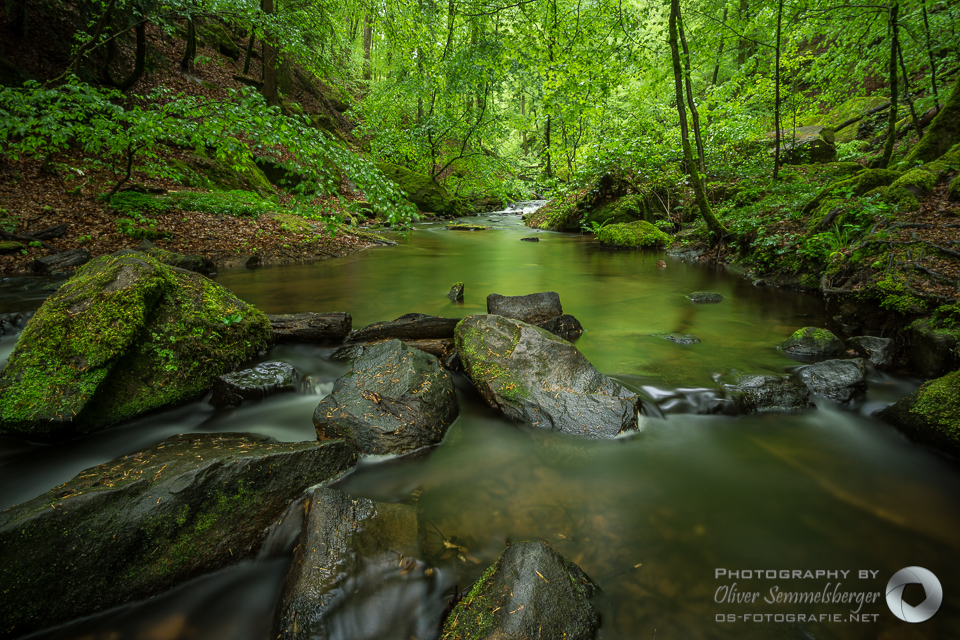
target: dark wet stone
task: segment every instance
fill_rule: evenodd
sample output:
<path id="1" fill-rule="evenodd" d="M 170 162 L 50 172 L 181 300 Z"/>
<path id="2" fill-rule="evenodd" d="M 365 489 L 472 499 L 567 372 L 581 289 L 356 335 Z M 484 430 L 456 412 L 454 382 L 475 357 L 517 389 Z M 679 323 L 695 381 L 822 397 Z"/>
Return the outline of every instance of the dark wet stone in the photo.
<path id="1" fill-rule="evenodd" d="M 895 348 L 895 344 L 892 339 L 872 336 L 856 336 L 849 339 L 847 342 L 858 354 L 868 359 L 871 364 L 879 368 L 887 368 L 892 365 Z"/>
<path id="2" fill-rule="evenodd" d="M 540 326 L 550 332 L 570 342 L 575 342 L 582 334 L 584 330 L 580 322 L 573 316 L 569 314 L 563 314 L 544 323 Z"/>
<path id="3" fill-rule="evenodd" d="M 828 330 L 814 327 L 806 327 L 797 331 L 779 345 L 787 353 L 793 356 L 808 357 L 827 357 L 842 354 L 845 350 L 845 346 L 842 340 Z"/>
<path id="4" fill-rule="evenodd" d="M 714 292 L 697 291 L 689 294 L 686 297 L 693 302 L 701 304 L 710 303 L 720 303 L 724 298 L 720 293 Z"/>
<path id="5" fill-rule="evenodd" d="M 199 434 L 175 436 L 153 446 L 83 471 L 73 479 L 39 497 L 0 513 L 0 608 L 4 613 L 3 634 L 15 637 L 165 591 L 192 578 L 254 556 L 263 542 L 266 530 L 305 489 L 343 473 L 357 462 L 357 452 L 344 441 L 281 443 L 266 437 L 246 434 Z"/>
<path id="6" fill-rule="evenodd" d="M 454 302 L 463 301 L 464 297 L 464 282 L 458 282 L 453 285 L 447 295 L 448 299 Z"/>
<path id="7" fill-rule="evenodd" d="M 340 361 L 347 361 L 356 359 L 362 355 L 367 345 L 357 344 L 359 345 L 348 345 L 341 347 L 336 350 L 329 356 L 331 360 Z"/>
<path id="8" fill-rule="evenodd" d="M 960 366 L 960 357 L 957 348 L 960 343 L 960 331 L 955 329 L 951 330 L 935 327 L 926 319 L 919 319 L 910 324 L 904 333 L 909 345 L 907 352 L 911 366 L 923 376 L 930 378 L 940 376 Z"/>
<path id="9" fill-rule="evenodd" d="M 33 312 L 15 312 L 11 313 L 0 314 L 0 335 L 18 334 L 25 326 L 29 319 L 33 316 Z"/>
<path id="10" fill-rule="evenodd" d="M 695 335 L 682 333 L 659 333 L 650 335 L 682 345 L 690 345 L 702 342 Z"/>
<path id="11" fill-rule="evenodd" d="M 542 541 L 513 543 L 448 615 L 443 630 L 443 640 L 495 640 L 511 638 L 589 640 L 595 637 L 600 624 L 600 615 L 589 600 L 599 589 L 580 568 Z"/>
<path id="12" fill-rule="evenodd" d="M 246 399 L 261 399 L 285 391 L 296 391 L 300 376 L 292 365 L 282 362 L 268 362 L 256 365 L 252 368 L 220 376 L 214 381 L 210 403 L 218 407 L 239 405 Z"/>
<path id="13" fill-rule="evenodd" d="M 72 275 L 76 269 L 90 261 L 92 256 L 88 250 L 81 248 L 76 248 L 49 256 L 36 259 L 29 263 L 28 268 L 34 273 L 41 275 L 50 275 L 55 276 Z"/>
<path id="14" fill-rule="evenodd" d="M 442 369 L 436 357 L 419 350 L 410 348 L 396 339 L 381 343 L 366 346 L 361 357 L 354 361 L 351 370 L 335 382 L 333 392 L 321 401 L 314 413 L 313 419 L 319 439 L 343 438 L 354 442 L 363 453 L 372 454 L 404 453 L 440 442 L 459 410 L 451 374 Z"/>
<path id="15" fill-rule="evenodd" d="M 457 326 L 456 345 L 466 373 L 485 401 L 511 419 L 584 437 L 610 437 L 638 427 L 638 412 L 636 395 L 596 370 L 584 356 L 570 343 L 540 328 L 517 320 L 493 314 L 468 316 Z"/>
<path id="16" fill-rule="evenodd" d="M 487 298 L 487 313 L 511 318 L 539 326 L 563 314 L 563 310 L 557 292 L 548 291 L 520 296 L 504 296 L 497 294 L 490 294 Z"/>
<path id="17" fill-rule="evenodd" d="M 960 456 L 960 371 L 955 371 L 942 377 L 926 382 L 916 391 L 876 414 L 879 418 L 892 424 L 913 439 L 942 451 Z"/>
<path id="18" fill-rule="evenodd" d="M 367 342 L 391 339 L 412 340 L 452 338 L 454 333 L 454 328 L 461 318 L 447 318 L 417 313 L 411 313 L 402 316 L 392 321 L 374 323 L 358 330 L 352 331 L 347 338 L 349 342 Z"/>
<path id="19" fill-rule="evenodd" d="M 735 374 L 728 382 L 723 382 L 723 387 L 733 403 L 733 413 L 742 414 L 778 412 L 793 412 L 815 407 L 809 400 L 809 390 L 801 381 L 789 375 L 765 375 L 753 374 L 749 375 Z"/>
<path id="20" fill-rule="evenodd" d="M 823 396 L 841 403 L 846 403 L 866 392 L 866 372 L 863 359 L 829 360 L 802 367 L 797 372 L 803 382 L 812 393 Z"/>
<path id="21" fill-rule="evenodd" d="M 532 242 L 538 242 L 540 241 L 539 237 L 534 236 L 532 237 L 525 237 L 520 239 L 521 241 Z"/>
<path id="22" fill-rule="evenodd" d="M 267 314 L 275 342 L 301 342 L 312 343 L 332 341 L 341 341 L 350 333 L 352 325 L 352 318 L 350 314 L 341 312 L 321 313 L 314 312 L 293 314 Z"/>

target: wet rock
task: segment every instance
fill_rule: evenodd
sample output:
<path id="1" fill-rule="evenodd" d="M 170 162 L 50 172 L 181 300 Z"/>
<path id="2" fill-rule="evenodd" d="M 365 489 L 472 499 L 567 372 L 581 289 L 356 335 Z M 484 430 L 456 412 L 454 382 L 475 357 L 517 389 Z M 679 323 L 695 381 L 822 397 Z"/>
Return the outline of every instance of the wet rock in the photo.
<path id="1" fill-rule="evenodd" d="M 442 369 L 437 358 L 419 350 L 409 348 L 396 339 L 366 346 L 361 357 L 354 362 L 350 371 L 335 382 L 333 392 L 321 401 L 314 413 L 313 420 L 319 439 L 343 438 L 353 442 L 365 454 L 388 454 L 403 453 L 440 442 L 449 426 L 457 416 L 459 411 L 452 376 Z"/>
<path id="2" fill-rule="evenodd" d="M 435 356 L 442 361 L 455 353 L 454 338 L 444 338 L 442 339 L 401 340 L 404 344 L 411 348 L 420 350 Z"/>
<path id="3" fill-rule="evenodd" d="M 720 303 L 724 298 L 720 293 L 712 292 L 697 291 L 689 294 L 686 297 L 694 303 L 704 304 Z"/>
<path id="4" fill-rule="evenodd" d="M 532 237 L 525 237 L 520 239 L 521 241 L 532 242 L 539 242 L 540 240 L 538 237 L 534 236 Z"/>
<path id="5" fill-rule="evenodd" d="M 650 335 L 682 345 L 691 345 L 700 343 L 699 338 L 692 334 L 680 333 L 659 333 Z"/>
<path id="6" fill-rule="evenodd" d="M 487 298 L 487 313 L 514 319 L 539 326 L 559 316 L 563 315 L 563 311 L 559 296 L 556 292 L 549 291 L 519 296 L 504 296 L 497 294 L 490 294 Z"/>
<path id="7" fill-rule="evenodd" d="M 723 387 L 732 401 L 734 413 L 744 414 L 778 412 L 792 412 L 815 407 L 809 400 L 809 390 L 801 381 L 789 375 L 734 374 L 729 382 L 723 382 Z"/>
<path id="8" fill-rule="evenodd" d="M 30 317 L 33 317 L 33 312 L 14 312 L 10 313 L 0 314 L 0 335 L 18 334 L 26 325 Z"/>
<path id="9" fill-rule="evenodd" d="M 960 371 L 955 371 L 942 377 L 926 382 L 916 391 L 874 415 L 894 425 L 913 439 L 954 455 L 960 455 Z"/>
<path id="10" fill-rule="evenodd" d="M 351 342 L 364 342 L 391 339 L 414 340 L 452 338 L 459 318 L 447 318 L 417 313 L 411 313 L 402 316 L 392 321 L 374 323 L 358 330 L 352 331 L 346 339 Z"/>
<path id="11" fill-rule="evenodd" d="M 448 299 L 454 302 L 462 302 L 464 298 L 464 282 L 458 282 L 453 285 L 447 295 Z"/>
<path id="12" fill-rule="evenodd" d="M 136 251 L 146 254 L 168 265 L 195 272 L 211 277 L 217 274 L 216 265 L 211 259 L 198 255 L 183 255 L 160 248 L 148 240 L 145 240 L 135 247 Z"/>
<path id="13" fill-rule="evenodd" d="M 331 360 L 340 361 L 350 361 L 362 356 L 367 345 L 357 344 L 359 345 L 348 345 L 341 347 L 336 350 L 329 356 Z"/>
<path id="14" fill-rule="evenodd" d="M 308 312 L 295 314 L 267 314 L 275 342 L 298 342 L 313 343 L 344 340 L 351 330 L 352 326 L 352 318 L 350 314 L 341 312 L 319 313 Z"/>
<path id="15" fill-rule="evenodd" d="M 490 228 L 484 225 L 463 223 L 457 223 L 443 227 L 447 230 L 464 231 L 477 231 L 486 230 Z"/>
<path id="16" fill-rule="evenodd" d="M 596 370 L 574 346 L 541 328 L 513 319 L 493 314 L 468 316 L 457 326 L 456 346 L 467 375 L 489 405 L 500 410 L 511 419 L 584 437 L 610 437 L 638 427 L 637 396 Z"/>
<path id="17" fill-rule="evenodd" d="M 34 274 L 57 276 L 72 275 L 77 268 L 85 264 L 91 260 L 91 255 L 89 251 L 83 248 L 77 248 L 49 256 L 36 259 L 29 263 L 28 267 Z"/>
<path id="18" fill-rule="evenodd" d="M 820 125 L 815 125 L 781 131 L 780 153 L 781 163 L 786 164 L 800 164 L 827 163 L 836 160 L 837 152 L 834 143 L 834 133 L 831 128 Z M 774 133 L 768 133 L 767 137 L 774 140 Z M 773 156 L 776 152 L 776 148 L 769 153 Z"/>
<path id="19" fill-rule="evenodd" d="M 956 353 L 957 347 L 960 342 L 960 330 L 933 326 L 928 319 L 920 319 L 910 324 L 906 329 L 905 335 L 909 344 L 908 355 L 912 367 L 923 376 L 930 378 L 940 376 L 960 365 L 960 359 Z"/>
<path id="20" fill-rule="evenodd" d="M 871 336 L 856 336 L 849 339 L 847 342 L 859 355 L 868 359 L 871 364 L 879 368 L 887 368 L 891 366 L 893 362 L 893 357 L 895 350 L 895 345 L 893 339 Z"/>
<path id="21" fill-rule="evenodd" d="M 866 372 L 863 359 L 829 360 L 802 367 L 797 372 L 803 382 L 812 393 L 823 396 L 841 403 L 846 403 L 866 392 Z"/>
<path id="22" fill-rule="evenodd" d="M 582 334 L 584 330 L 580 322 L 573 316 L 569 314 L 564 314 L 543 323 L 540 327 L 569 342 L 575 342 Z"/>
<path id="23" fill-rule="evenodd" d="M 148 256 L 131 251 L 123 251 L 91 261 L 45 302 L 26 326 L 0 378 L 0 434 L 46 441 L 74 436 L 117 423 L 149 411 L 181 404 L 204 395 L 219 375 L 231 371 L 266 346 L 270 332 L 266 317 L 219 285 L 199 274 L 169 267 Z"/>
<path id="24" fill-rule="evenodd" d="M 266 528 L 285 512 L 287 505 L 307 488 L 340 474 L 357 463 L 356 452 L 343 441 L 327 442 L 279 443 L 267 437 L 243 434 L 178 435 L 146 449 L 85 470 L 66 483 L 33 500 L 0 512 L 0 607 L 4 612 L 4 634 L 14 637 L 161 592 L 198 576 L 253 556 L 262 543 Z"/>
<path id="25" fill-rule="evenodd" d="M 842 354 L 845 350 L 845 345 L 838 337 L 828 330 L 814 327 L 806 327 L 797 331 L 779 345 L 788 355 L 804 357 L 827 357 Z"/>
<path id="26" fill-rule="evenodd" d="M 214 381 L 210 403 L 218 407 L 239 405 L 246 399 L 261 399 L 285 391 L 296 391 L 300 375 L 292 365 L 282 362 L 268 362 L 256 365 L 252 368 L 220 376 Z"/>
<path id="27" fill-rule="evenodd" d="M 454 608 L 445 621 L 442 640 L 488 640 L 512 638 L 563 638 L 567 640 L 589 640 L 595 637 L 600 623 L 599 614 L 588 599 L 599 589 L 580 568 L 542 541 L 512 544 Z"/>
<path id="28" fill-rule="evenodd" d="M 437 573 L 415 559 L 421 556 L 416 508 L 410 505 L 373 502 L 367 499 L 353 499 L 336 489 L 318 488 L 307 492 L 306 515 L 281 594 L 276 616 L 274 637 L 289 640 L 340 638 L 432 638 L 445 605 Z"/>

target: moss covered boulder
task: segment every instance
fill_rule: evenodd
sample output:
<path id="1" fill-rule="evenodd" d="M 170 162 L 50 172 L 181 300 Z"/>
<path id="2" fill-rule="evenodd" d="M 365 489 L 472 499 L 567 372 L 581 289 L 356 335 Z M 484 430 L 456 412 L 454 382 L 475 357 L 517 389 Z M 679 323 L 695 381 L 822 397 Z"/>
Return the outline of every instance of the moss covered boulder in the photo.
<path id="1" fill-rule="evenodd" d="M 812 125 L 783 131 L 780 143 L 780 159 L 783 164 L 803 164 L 828 163 L 836 160 L 837 152 L 834 143 L 834 132 L 831 128 L 820 125 Z M 775 132 L 767 135 L 771 140 L 775 139 Z M 777 149 L 772 149 L 771 155 L 775 154 Z"/>
<path id="2" fill-rule="evenodd" d="M 590 640 L 595 637 L 600 624 L 599 614 L 589 600 L 599 589 L 578 566 L 541 541 L 513 543 L 472 587 L 467 595 L 455 606 L 446 619 L 441 636 L 442 640 L 542 639 Z"/>
<path id="3" fill-rule="evenodd" d="M 596 237 L 601 243 L 617 247 L 634 248 L 642 248 L 668 245 L 673 240 L 670 236 L 648 222 L 642 220 L 629 223 L 612 224 L 604 227 L 598 232 Z"/>
<path id="4" fill-rule="evenodd" d="M 458 216 L 468 213 L 467 208 L 456 198 L 451 195 L 444 187 L 428 176 L 417 173 L 399 165 L 386 162 L 378 164 L 378 168 L 389 178 L 395 182 L 407 195 L 408 199 L 416 205 L 420 210 L 446 216 Z"/>
<path id="5" fill-rule="evenodd" d="M 824 188 L 810 201 L 804 207 L 802 211 L 804 215 L 809 215 L 818 209 L 824 201 L 830 199 L 846 199 L 852 196 L 861 196 L 878 188 L 889 186 L 901 176 L 900 172 L 887 169 L 872 169 L 857 173 L 853 176 L 838 181 Z"/>
<path id="6" fill-rule="evenodd" d="M 893 424 L 909 436 L 919 441 L 960 456 L 960 371 L 955 371 L 942 377 L 927 382 L 916 391 L 880 412 L 878 417 Z"/>
<path id="7" fill-rule="evenodd" d="M 806 327 L 796 331 L 786 340 L 779 345 L 789 355 L 802 357 L 813 358 L 834 356 L 843 353 L 846 349 L 844 342 L 829 330 L 815 327 Z"/>
<path id="8" fill-rule="evenodd" d="M 266 437 L 240 434 L 178 435 L 146 449 L 85 470 L 66 483 L 33 500 L 0 512 L 0 609 L 4 610 L 3 635 L 10 638 L 158 593 L 194 577 L 253 556 L 265 538 L 265 531 L 306 488 L 338 475 L 356 464 L 356 452 L 344 442 L 279 443 Z"/>
<path id="9" fill-rule="evenodd" d="M 90 262 L 45 302 L 25 328 L 0 378 L 0 434 L 46 441 L 79 435 L 154 410 L 190 401 L 206 392 L 218 376 L 231 370 L 266 346 L 271 334 L 267 318 L 222 287 L 198 274 L 170 267 L 150 257 L 131 251 L 122 251 Z"/>
<path id="10" fill-rule="evenodd" d="M 456 326 L 455 341 L 465 372 L 486 402 L 513 420 L 584 437 L 612 437 L 623 432 L 638 428 L 638 407 L 636 395 L 596 370 L 588 360 L 570 343 L 546 330 L 518 320 L 488 314 L 469 316 Z"/>
<path id="11" fill-rule="evenodd" d="M 947 153 L 952 147 L 960 142 L 960 81 L 955 81 L 951 94 L 929 127 L 925 130 L 923 138 L 911 151 L 905 159 L 906 165 L 914 165 L 920 162 L 924 163 L 933 161 Z"/>

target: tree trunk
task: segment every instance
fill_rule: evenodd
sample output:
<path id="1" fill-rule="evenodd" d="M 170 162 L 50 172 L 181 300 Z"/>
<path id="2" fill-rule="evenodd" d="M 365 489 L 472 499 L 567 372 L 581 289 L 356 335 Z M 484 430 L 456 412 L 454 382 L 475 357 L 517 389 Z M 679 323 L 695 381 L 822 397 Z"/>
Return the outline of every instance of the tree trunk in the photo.
<path id="1" fill-rule="evenodd" d="M 111 19 L 116 0 L 110 0 L 100 17 L 95 27 L 94 32 L 89 40 L 84 43 L 79 47 L 75 56 L 67 68 L 66 73 L 76 74 L 83 57 L 91 50 L 95 48 L 100 37 L 104 29 Z"/>
<path id="2" fill-rule="evenodd" d="M 528 139 L 526 129 L 526 103 L 525 94 L 521 92 L 521 100 L 520 104 L 522 121 L 524 128 L 522 132 L 522 148 L 524 156 L 526 156 L 528 152 Z"/>
<path id="3" fill-rule="evenodd" d="M 923 132 L 919 117 L 918 117 L 912 100 L 910 94 L 909 79 L 905 65 L 902 52 L 902 47 L 898 45 L 898 58 L 903 80 L 903 92 L 904 100 L 908 105 L 913 123 L 918 135 L 918 140 L 923 138 Z"/>
<path id="4" fill-rule="evenodd" d="M 898 89 L 897 57 L 898 45 L 898 26 L 897 22 L 899 6 L 898 2 L 894 0 L 889 7 L 888 19 L 891 31 L 891 40 L 889 66 L 889 75 L 891 98 L 890 114 L 888 120 L 888 126 L 883 154 L 880 164 L 880 168 L 886 168 L 891 160 L 896 139 L 896 133 Z"/>
<path id="5" fill-rule="evenodd" d="M 749 56 L 750 45 L 746 38 L 739 38 L 738 42 L 737 61 L 739 68 L 744 65 Z M 746 23 L 749 18 L 749 11 L 748 0 L 739 0 L 738 15 L 741 21 L 741 28 L 745 33 L 746 29 Z"/>
<path id="6" fill-rule="evenodd" d="M 775 62 L 775 144 L 773 179 L 775 181 L 779 180 L 781 136 L 782 129 L 780 115 L 780 104 L 781 100 L 780 91 L 781 50 L 782 22 L 783 0 L 778 0 L 777 26 L 776 39 Z"/>
<path id="7" fill-rule="evenodd" d="M 930 67 L 930 71 L 932 91 L 934 98 L 935 107 L 939 111 L 940 106 L 938 92 L 936 69 L 936 64 L 930 38 L 930 30 L 927 12 L 925 5 L 925 0 L 920 1 L 925 32 L 926 46 Z"/>
<path id="8" fill-rule="evenodd" d="M 251 31 L 249 40 L 246 48 L 244 60 L 241 75 L 246 76 L 249 72 L 253 50 L 255 44 L 256 32 L 251 24 Z"/>
<path id="9" fill-rule="evenodd" d="M 26 25 L 28 10 L 29 0 L 13 0 L 13 6 L 9 11 L 9 21 L 10 27 L 15 36 L 21 37 L 26 34 Z"/>
<path id="10" fill-rule="evenodd" d="M 367 81 L 372 81 L 372 18 L 370 13 L 366 13 L 364 17 L 363 42 L 364 52 L 364 64 L 363 79 Z"/>
<path id="11" fill-rule="evenodd" d="M 712 76 L 711 85 L 716 85 L 721 64 L 725 41 L 725 33 L 721 32 L 720 40 L 718 48 L 714 70 Z M 723 16 L 721 21 L 725 26 L 728 16 L 728 6 L 724 6 Z"/>
<path id="12" fill-rule="evenodd" d="M 691 120 L 697 151 L 697 162 L 704 190 L 706 189 L 706 179 L 704 149 L 701 134 L 699 115 L 694 99 L 692 89 L 690 53 L 686 41 L 682 18 L 678 11 L 677 26 L 683 56 L 684 76 L 687 101 L 691 116 Z"/>
<path id="13" fill-rule="evenodd" d="M 710 208 L 697 167 L 688 138 L 688 129 L 686 111 L 684 101 L 684 88 L 683 69 L 681 61 L 678 31 L 678 24 L 681 20 L 679 0 L 671 0 L 671 11 L 669 23 L 669 39 L 671 50 L 675 80 L 676 102 L 680 121 L 681 139 L 685 171 L 693 187 L 696 201 L 702 216 L 709 229 L 717 240 L 721 239 L 727 232 Z"/>
<path id="14" fill-rule="evenodd" d="M 194 61 L 196 57 L 196 35 L 195 22 L 191 16 L 187 20 L 186 44 L 182 60 L 180 66 L 182 72 L 188 72 L 193 70 Z"/>
<path id="15" fill-rule="evenodd" d="M 134 68 L 128 77 L 120 81 L 114 80 L 109 70 L 110 57 L 108 57 L 103 69 L 104 80 L 110 85 L 123 91 L 130 89 L 142 76 L 145 66 L 146 42 L 146 20 L 144 19 L 139 22 L 135 25 L 136 43 L 136 47 Z M 113 47 L 115 41 L 111 41 Z"/>
<path id="16" fill-rule="evenodd" d="M 264 96 L 268 106 L 280 106 L 280 100 L 278 87 L 277 66 L 279 50 L 273 34 L 265 33 L 263 39 Z M 265 14 L 272 16 L 275 10 L 274 5 L 274 0 L 262 0 L 262 8 Z"/>

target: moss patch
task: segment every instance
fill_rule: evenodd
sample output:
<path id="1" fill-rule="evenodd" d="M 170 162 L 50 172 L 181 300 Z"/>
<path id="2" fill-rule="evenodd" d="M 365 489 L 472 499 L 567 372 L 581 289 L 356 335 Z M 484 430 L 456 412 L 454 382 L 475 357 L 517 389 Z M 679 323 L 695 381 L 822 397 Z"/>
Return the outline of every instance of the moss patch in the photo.
<path id="1" fill-rule="evenodd" d="M 410 201 L 423 211 L 444 215 L 460 216 L 468 213 L 467 206 L 459 200 L 455 198 L 441 185 L 428 176 L 417 173 L 399 165 L 388 163 L 381 163 L 377 166 L 386 176 L 395 182 L 407 195 Z"/>
<path id="2" fill-rule="evenodd" d="M 496 606 L 496 602 L 486 588 L 500 563 L 496 563 L 487 568 L 468 593 L 451 611 L 443 628 L 441 640 L 478 640 L 487 638 L 492 630 L 495 621 L 494 610 Z"/>
<path id="3" fill-rule="evenodd" d="M 597 238 L 600 242 L 618 247 L 640 248 L 666 245 L 673 241 L 671 237 L 648 222 L 644 221 L 638 221 L 630 223 L 616 224 L 609 225 L 601 229 L 597 234 Z"/>
<path id="4" fill-rule="evenodd" d="M 904 189 L 913 195 L 918 198 L 924 197 L 932 191 L 936 183 L 936 175 L 924 168 L 918 168 L 908 171 L 891 184 L 890 189 Z"/>

